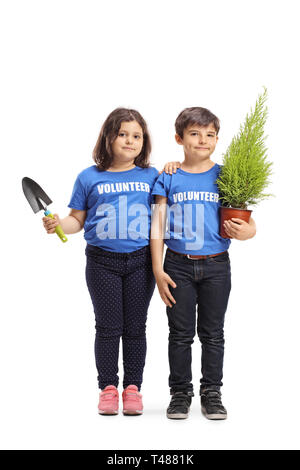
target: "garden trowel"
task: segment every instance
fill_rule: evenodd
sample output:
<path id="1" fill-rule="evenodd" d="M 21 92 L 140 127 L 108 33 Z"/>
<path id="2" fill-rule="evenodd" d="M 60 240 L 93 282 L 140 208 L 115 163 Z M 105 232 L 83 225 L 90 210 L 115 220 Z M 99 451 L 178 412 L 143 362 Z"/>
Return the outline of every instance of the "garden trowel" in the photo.
<path id="1" fill-rule="evenodd" d="M 47 205 L 51 204 L 52 201 L 39 185 L 35 181 L 25 176 L 22 180 L 22 185 L 23 191 L 34 213 L 36 213 L 43 209 L 44 215 L 53 219 L 54 219 L 54 215 L 47 209 Z M 68 240 L 63 231 L 61 226 L 59 224 L 55 229 L 55 231 L 61 240 L 64 242 Z"/>

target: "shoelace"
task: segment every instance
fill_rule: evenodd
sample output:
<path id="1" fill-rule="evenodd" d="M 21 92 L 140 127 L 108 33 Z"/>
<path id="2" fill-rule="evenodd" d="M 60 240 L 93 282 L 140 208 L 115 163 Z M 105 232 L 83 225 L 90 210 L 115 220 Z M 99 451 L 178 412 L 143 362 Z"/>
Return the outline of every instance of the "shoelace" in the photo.
<path id="1" fill-rule="evenodd" d="M 111 392 L 107 391 L 109 392 L 105 392 L 103 393 L 102 391 L 101 398 L 105 400 L 108 399 L 112 398 L 117 397 L 117 394 L 115 392 Z"/>
<path id="2" fill-rule="evenodd" d="M 139 397 L 139 396 L 138 392 L 132 392 L 126 391 L 124 395 L 126 397 L 130 396 L 131 398 L 138 399 Z"/>

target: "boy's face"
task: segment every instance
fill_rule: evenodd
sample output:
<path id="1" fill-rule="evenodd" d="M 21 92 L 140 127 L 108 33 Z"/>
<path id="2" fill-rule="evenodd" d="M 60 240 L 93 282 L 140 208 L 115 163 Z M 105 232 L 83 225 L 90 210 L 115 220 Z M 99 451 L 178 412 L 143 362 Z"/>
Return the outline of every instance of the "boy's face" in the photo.
<path id="1" fill-rule="evenodd" d="M 204 160 L 209 159 L 211 154 L 214 152 L 218 139 L 214 125 L 212 123 L 207 126 L 200 126 L 196 124 L 190 125 L 188 128 L 184 129 L 183 138 L 181 138 L 177 133 L 175 136 L 176 142 L 184 147 L 184 152 L 186 156 L 191 157 L 196 157 L 200 160 Z"/>

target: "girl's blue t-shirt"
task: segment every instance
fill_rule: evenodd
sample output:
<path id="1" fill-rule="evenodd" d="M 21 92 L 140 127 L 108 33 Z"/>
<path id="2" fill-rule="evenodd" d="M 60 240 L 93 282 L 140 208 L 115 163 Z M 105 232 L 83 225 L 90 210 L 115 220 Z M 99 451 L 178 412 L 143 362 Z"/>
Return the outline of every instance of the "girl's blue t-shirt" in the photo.
<path id="1" fill-rule="evenodd" d="M 220 204 L 218 187 L 216 183 L 221 167 L 220 165 L 216 164 L 209 170 L 201 173 L 194 173 L 186 172 L 179 168 L 175 174 L 170 175 L 163 172 L 158 178 L 153 188 L 152 195 L 159 195 L 167 197 L 167 202 L 168 208 L 167 227 L 165 235 L 165 243 L 170 249 L 185 254 L 206 255 L 219 253 L 228 250 L 231 240 L 222 238 L 219 234 L 219 210 Z"/>
<path id="2" fill-rule="evenodd" d="M 154 167 L 142 168 L 137 166 L 130 170 L 118 172 L 104 171 L 100 170 L 94 165 L 80 172 L 75 182 L 70 202 L 67 207 L 88 211 L 84 226 L 84 237 L 87 243 L 111 252 L 130 252 L 135 251 L 149 244 L 151 215 L 152 189 L 159 173 Z"/>

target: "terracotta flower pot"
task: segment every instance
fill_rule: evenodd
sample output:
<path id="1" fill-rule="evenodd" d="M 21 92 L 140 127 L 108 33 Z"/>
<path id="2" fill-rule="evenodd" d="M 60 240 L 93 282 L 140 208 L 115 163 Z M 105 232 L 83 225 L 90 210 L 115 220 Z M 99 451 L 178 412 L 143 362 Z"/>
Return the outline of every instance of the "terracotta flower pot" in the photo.
<path id="1" fill-rule="evenodd" d="M 243 220 L 247 222 L 248 224 L 252 211 L 253 210 L 241 209 L 237 208 L 225 207 L 221 206 L 220 209 L 220 235 L 224 238 L 232 238 L 227 235 L 223 226 L 225 220 L 229 220 L 232 218 L 238 218 Z"/>

